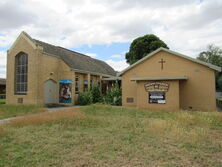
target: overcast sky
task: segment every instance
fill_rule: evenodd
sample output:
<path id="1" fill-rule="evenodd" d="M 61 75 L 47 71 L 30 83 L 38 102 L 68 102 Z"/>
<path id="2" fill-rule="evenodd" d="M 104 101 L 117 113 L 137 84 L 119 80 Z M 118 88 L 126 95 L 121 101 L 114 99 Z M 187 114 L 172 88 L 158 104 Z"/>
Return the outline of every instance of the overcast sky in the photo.
<path id="1" fill-rule="evenodd" d="M 222 47 L 222 0 L 80 0 L 15 0 L 0 0 L 0 77 L 5 77 L 6 67 L 6 53 L 21 31 L 26 31 L 32 37 L 47 42 L 87 54 L 91 56 L 105 61 L 109 64 L 116 70 L 120 71 L 127 66 L 124 54 L 128 51 L 131 41 L 137 37 L 147 34 L 153 33 L 159 37 L 168 45 L 170 49 L 192 57 L 196 57 L 200 51 L 205 50 L 208 44 L 213 44 Z"/>

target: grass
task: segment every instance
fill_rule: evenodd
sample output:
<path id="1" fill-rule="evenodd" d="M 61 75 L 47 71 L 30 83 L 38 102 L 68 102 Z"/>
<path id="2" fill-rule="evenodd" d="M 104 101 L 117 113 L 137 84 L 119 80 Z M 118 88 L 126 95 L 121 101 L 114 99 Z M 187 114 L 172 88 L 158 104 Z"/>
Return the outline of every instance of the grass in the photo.
<path id="1" fill-rule="evenodd" d="M 5 99 L 0 99 L 0 105 L 3 104 L 5 104 Z"/>
<path id="2" fill-rule="evenodd" d="M 85 166 L 93 167 L 94 166 L 149 166 L 153 167 L 157 166 L 166 167 L 177 166 L 184 167 L 188 166 L 199 167 L 222 167 L 222 114 L 220 113 L 177 111 L 179 112 L 154 111 L 144 110 L 128 109 L 106 106 L 93 105 L 86 107 L 80 108 L 80 110 L 74 109 L 70 109 L 53 113 L 44 113 L 17 120 L 0 126 L 0 166 L 8 167 L 15 166 L 62 166 L 66 167 Z"/>
<path id="3" fill-rule="evenodd" d="M 39 106 L 31 105 L 11 105 L 1 104 L 0 107 L 0 120 L 3 119 L 12 117 L 21 116 L 29 114 L 38 113 L 46 111 L 46 109 Z"/>

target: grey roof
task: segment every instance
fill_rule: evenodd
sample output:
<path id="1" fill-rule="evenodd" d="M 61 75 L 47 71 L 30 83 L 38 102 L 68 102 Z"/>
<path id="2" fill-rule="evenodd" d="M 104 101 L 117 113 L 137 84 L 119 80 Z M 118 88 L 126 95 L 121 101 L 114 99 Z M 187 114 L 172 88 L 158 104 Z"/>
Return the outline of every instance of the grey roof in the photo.
<path id="1" fill-rule="evenodd" d="M 6 79 L 2 78 L 0 78 L 0 85 L 6 85 Z"/>
<path id="2" fill-rule="evenodd" d="M 53 45 L 34 39 L 32 39 L 36 44 L 42 46 L 43 48 L 43 52 L 62 59 L 69 67 L 75 70 L 95 73 L 99 74 L 103 74 L 107 75 L 116 76 L 116 72 L 113 68 L 103 61 L 96 59 L 90 57 L 86 55 L 58 46 Z"/>
<path id="3" fill-rule="evenodd" d="M 190 57 L 171 50 L 161 47 L 156 50 L 150 53 L 146 56 L 136 62 L 125 69 L 119 73 L 118 72 L 118 76 L 120 76 L 135 66 L 139 64 L 145 60 L 151 57 L 160 51 L 164 51 L 175 55 L 186 59 L 194 62 L 205 66 L 214 70 L 220 72 L 222 71 L 222 67 L 219 67 L 215 65 L 201 61 L 202 60 L 195 59 Z"/>
<path id="4" fill-rule="evenodd" d="M 101 80 L 107 81 L 111 81 L 122 80 L 121 77 L 110 77 L 108 78 L 104 78 Z"/>
<path id="5" fill-rule="evenodd" d="M 176 77 L 165 77 L 151 78 L 133 78 L 129 80 L 134 81 L 155 81 L 166 80 L 164 81 L 169 80 L 186 80 L 189 78 L 185 76 L 178 76 Z"/>

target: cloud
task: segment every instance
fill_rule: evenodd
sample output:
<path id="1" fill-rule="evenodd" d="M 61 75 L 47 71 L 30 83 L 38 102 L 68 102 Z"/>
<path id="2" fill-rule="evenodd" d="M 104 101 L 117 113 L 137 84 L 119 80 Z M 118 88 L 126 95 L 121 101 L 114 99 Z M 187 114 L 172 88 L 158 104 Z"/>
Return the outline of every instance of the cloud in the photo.
<path id="1" fill-rule="evenodd" d="M 6 76 L 6 52 L 2 51 L 0 51 L 0 78 L 5 78 Z"/>
<path id="2" fill-rule="evenodd" d="M 110 56 L 112 58 L 119 58 L 123 57 L 119 54 L 115 54 Z"/>
<path id="3" fill-rule="evenodd" d="M 36 20 L 35 16 L 30 13 L 31 12 L 29 9 L 25 8 L 23 8 L 22 2 L 20 3 L 15 3 L 14 1 L 10 1 L 2 1 L 0 4 L 0 16 L 1 14 L 0 21 L 0 27 L 1 31 L 4 30 L 11 30 L 20 27 L 24 25 L 29 25 L 35 18 Z"/>
<path id="4" fill-rule="evenodd" d="M 126 42 L 132 42 L 136 37 L 151 33 L 155 34 L 163 40 L 171 49 L 190 56 L 194 57 L 210 43 L 222 46 L 222 39 L 220 34 L 222 34 L 222 0 L 188 0 L 184 1 L 174 0 L 115 0 L 111 2 L 108 0 L 54 0 L 53 3 L 49 0 L 22 0 L 18 1 L 8 0 L 0 0 L 0 35 L 0 46 L 6 50 L 14 41 L 21 31 L 26 31 L 34 38 L 57 45 L 69 48 L 74 48 L 83 45 L 108 44 Z M 103 57 L 104 61 L 109 57 Z M 92 57 L 96 55 L 91 55 Z"/>
<path id="5" fill-rule="evenodd" d="M 93 58 L 97 57 L 97 54 L 95 53 L 85 53 L 85 55 L 87 55 Z"/>
<path id="6" fill-rule="evenodd" d="M 126 62 L 125 60 L 115 61 L 111 59 L 107 60 L 105 62 L 115 69 L 117 71 L 121 71 L 127 67 L 129 66 Z"/>

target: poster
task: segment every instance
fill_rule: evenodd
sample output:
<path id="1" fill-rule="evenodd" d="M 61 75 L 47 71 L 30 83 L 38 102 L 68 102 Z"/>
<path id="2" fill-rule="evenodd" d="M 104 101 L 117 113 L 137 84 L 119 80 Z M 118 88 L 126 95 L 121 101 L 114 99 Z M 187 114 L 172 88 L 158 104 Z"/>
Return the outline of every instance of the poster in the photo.
<path id="1" fill-rule="evenodd" d="M 154 104 L 165 104 L 166 103 L 165 96 L 165 92 L 150 92 L 149 95 L 149 103 Z"/>
<path id="2" fill-rule="evenodd" d="M 59 83 L 59 103 L 71 103 L 72 101 L 72 93 L 71 95 L 72 91 L 72 80 L 60 80 Z"/>

